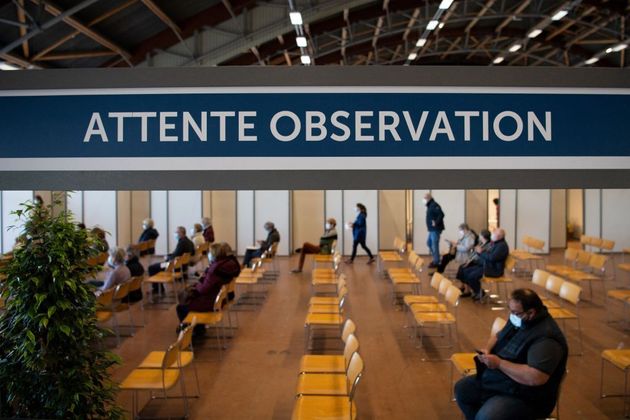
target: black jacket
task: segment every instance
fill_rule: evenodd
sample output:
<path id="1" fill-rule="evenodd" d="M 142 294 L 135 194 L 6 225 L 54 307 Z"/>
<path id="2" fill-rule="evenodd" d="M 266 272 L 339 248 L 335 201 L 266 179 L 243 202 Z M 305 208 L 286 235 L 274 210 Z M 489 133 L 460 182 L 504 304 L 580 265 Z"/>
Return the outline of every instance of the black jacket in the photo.
<path id="1" fill-rule="evenodd" d="M 439 204 L 432 198 L 426 204 L 427 208 L 426 213 L 426 223 L 428 231 L 434 231 L 441 232 L 445 229 L 444 224 L 444 214 Z"/>
<path id="2" fill-rule="evenodd" d="M 146 228 L 141 234 L 139 238 L 138 242 L 145 242 L 149 240 L 157 239 L 159 235 L 158 231 L 156 229 L 152 228 Z"/>
<path id="3" fill-rule="evenodd" d="M 170 254 L 168 254 L 167 258 L 168 262 L 176 257 L 179 257 L 185 253 L 189 253 L 192 257 L 195 253 L 195 247 L 192 241 L 188 237 L 180 238 L 174 251 Z"/>
<path id="4" fill-rule="evenodd" d="M 503 276 L 505 267 L 505 262 L 509 254 L 509 247 L 504 239 L 500 239 L 499 241 L 493 242 L 489 249 L 479 255 L 484 264 L 484 275 L 491 277 L 498 277 Z"/>

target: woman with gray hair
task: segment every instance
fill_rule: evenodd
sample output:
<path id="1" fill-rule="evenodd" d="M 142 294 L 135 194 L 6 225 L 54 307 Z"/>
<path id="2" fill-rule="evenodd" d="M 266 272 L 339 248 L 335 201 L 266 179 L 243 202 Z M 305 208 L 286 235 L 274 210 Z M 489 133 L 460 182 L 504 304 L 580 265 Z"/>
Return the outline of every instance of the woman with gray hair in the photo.
<path id="1" fill-rule="evenodd" d="M 131 273 L 129 269 L 125 264 L 126 251 L 124 249 L 117 247 L 112 247 L 109 251 L 108 265 L 113 268 L 107 273 L 107 276 L 103 284 L 99 289 L 102 291 L 109 289 L 130 280 L 131 276 Z"/>

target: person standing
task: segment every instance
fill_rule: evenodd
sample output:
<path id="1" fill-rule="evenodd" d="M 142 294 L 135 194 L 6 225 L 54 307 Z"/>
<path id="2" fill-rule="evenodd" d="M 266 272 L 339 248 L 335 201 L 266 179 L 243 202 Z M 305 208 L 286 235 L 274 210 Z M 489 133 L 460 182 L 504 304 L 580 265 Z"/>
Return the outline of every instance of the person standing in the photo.
<path id="1" fill-rule="evenodd" d="M 351 257 L 344 262 L 352 264 L 356 256 L 357 248 L 359 244 L 367 253 L 369 257 L 367 264 L 372 264 L 375 260 L 375 259 L 370 250 L 366 245 L 366 241 L 367 227 L 366 223 L 367 211 L 365 206 L 357 202 L 355 211 L 357 215 L 355 221 L 349 224 L 353 232 L 353 245 Z"/>
<path id="2" fill-rule="evenodd" d="M 423 201 L 427 208 L 426 213 L 426 224 L 428 232 L 427 245 L 430 251 L 432 257 L 432 261 L 429 265 L 429 268 L 436 268 L 439 266 L 440 258 L 439 244 L 441 232 L 445 229 L 444 224 L 444 214 L 439 204 L 435 201 L 430 193 L 425 193 Z"/>

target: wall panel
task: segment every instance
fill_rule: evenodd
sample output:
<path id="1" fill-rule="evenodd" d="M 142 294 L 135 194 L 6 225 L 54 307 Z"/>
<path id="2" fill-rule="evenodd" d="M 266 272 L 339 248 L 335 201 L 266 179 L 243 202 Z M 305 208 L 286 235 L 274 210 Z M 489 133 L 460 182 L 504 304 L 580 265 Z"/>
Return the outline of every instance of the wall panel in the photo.
<path id="1" fill-rule="evenodd" d="M 599 237 L 601 236 L 601 228 L 602 224 L 601 215 L 601 189 L 586 189 L 584 192 L 584 234 L 588 236 Z"/>
<path id="2" fill-rule="evenodd" d="M 153 219 L 155 228 L 160 235 L 156 241 L 156 255 L 165 255 L 169 252 L 168 245 L 168 237 L 173 234 L 169 232 L 168 219 L 168 196 L 167 191 L 150 191 L 150 198 L 151 218 Z"/>
<path id="3" fill-rule="evenodd" d="M 68 191 L 66 198 L 66 207 L 68 212 L 72 213 L 73 220 L 77 223 L 80 223 L 84 221 L 83 212 L 83 191 Z"/>
<path id="4" fill-rule="evenodd" d="M 206 190 L 202 191 L 202 217 L 208 217 L 212 218 L 212 191 L 211 191 Z"/>
<path id="5" fill-rule="evenodd" d="M 239 255 L 244 255 L 247 247 L 255 244 L 256 239 L 254 235 L 254 191 L 249 190 L 245 191 L 240 189 L 237 193 L 237 247 Z"/>
<path id="6" fill-rule="evenodd" d="M 354 221 L 356 217 L 355 209 L 357 203 L 361 203 L 365 205 L 367 209 L 367 235 L 366 244 L 375 256 L 379 249 L 378 232 L 378 222 L 379 218 L 378 209 L 378 190 L 345 190 L 343 193 L 343 203 L 344 225 L 343 229 L 344 243 L 344 254 L 351 255 L 353 241 L 352 230 L 345 227 L 345 223 Z M 366 255 L 359 245 L 357 256 Z"/>
<path id="7" fill-rule="evenodd" d="M 510 243 L 511 249 L 523 247 L 523 238 L 528 235 L 536 238 L 545 241 L 545 253 L 549 253 L 550 231 L 551 197 L 551 190 L 517 190 L 516 236 L 516 243 Z M 502 201 L 501 214 L 504 210 Z"/>
<path id="8" fill-rule="evenodd" d="M 309 242 L 317 245 L 325 227 L 324 190 L 297 190 L 292 192 L 292 224 L 293 248 L 301 247 L 304 242 Z M 336 227 L 339 233 L 343 226 L 343 224 Z"/>
<path id="9" fill-rule="evenodd" d="M 142 225 L 143 220 L 151 217 L 151 197 L 150 191 L 131 191 L 131 242 L 137 242 L 143 230 Z"/>
<path id="10" fill-rule="evenodd" d="M 615 241 L 615 245 L 614 252 L 620 252 L 624 248 L 630 248 L 630 219 L 626 210 L 630 208 L 630 190 L 626 189 L 604 189 L 602 192 L 602 231 L 601 235 L 603 238 Z"/>
<path id="11" fill-rule="evenodd" d="M 414 220 L 413 231 L 413 248 L 418 254 L 425 255 L 430 253 L 426 244 L 428 233 L 426 225 L 426 206 L 423 202 L 424 195 L 430 190 L 414 190 L 413 197 Z"/>
<path id="12" fill-rule="evenodd" d="M 465 222 L 466 206 L 466 194 L 465 190 L 432 190 L 432 194 L 434 199 L 441 207 L 445 215 L 444 221 L 445 225 L 445 229 L 441 235 L 440 252 L 444 253 L 447 249 L 444 239 L 449 239 L 455 242 L 458 238 L 457 234 L 458 228 L 460 224 Z"/>
<path id="13" fill-rule="evenodd" d="M 344 220 L 343 203 L 343 191 L 339 190 L 325 190 L 325 218 L 335 218 L 337 222 L 338 239 L 337 248 L 342 253 L 344 249 L 344 235 L 346 220 Z"/>
<path id="14" fill-rule="evenodd" d="M 236 237 L 237 229 L 236 206 L 236 191 L 212 191 L 211 206 L 211 219 L 215 236 L 215 242 L 227 242 L 235 250 L 237 240 Z"/>
<path id="15" fill-rule="evenodd" d="M 404 240 L 406 223 L 405 216 L 405 205 L 406 201 L 405 190 L 379 190 L 378 195 L 379 201 L 378 205 L 379 213 L 379 243 L 381 249 L 394 249 L 393 242 L 396 237 Z"/>
<path id="16" fill-rule="evenodd" d="M 562 189 L 551 190 L 552 195 L 551 200 L 551 231 L 550 248 L 566 248 L 567 216 L 567 197 L 566 190 Z"/>
<path id="17" fill-rule="evenodd" d="M 119 246 L 125 249 L 132 242 L 131 233 L 131 191 L 117 191 L 117 218 L 118 246 Z"/>
<path id="18" fill-rule="evenodd" d="M 16 216 L 11 214 L 14 211 L 21 209 L 20 204 L 29 201 L 33 200 L 33 191 L 29 190 L 27 191 L 2 191 L 0 196 L 1 208 L 0 218 L 1 228 L 0 236 L 1 242 L 1 252 L 4 253 L 10 251 L 13 247 L 16 239 L 21 233 L 21 227 L 23 222 L 20 222 Z"/>
<path id="19" fill-rule="evenodd" d="M 517 247 L 516 238 L 516 227 L 517 194 L 515 189 L 502 189 L 499 196 L 500 202 L 500 227 L 504 229 L 506 234 L 506 240 L 510 248 L 513 249 Z"/>
<path id="20" fill-rule="evenodd" d="M 280 235 L 281 239 L 278 248 L 278 255 L 289 255 L 290 234 L 289 207 L 289 190 L 272 191 L 258 190 L 255 193 L 255 213 L 254 217 L 255 221 L 255 235 L 256 239 L 264 239 L 268 236 L 263 226 L 265 222 L 270 221 L 274 223 Z"/>
<path id="21" fill-rule="evenodd" d="M 114 246 L 118 244 L 117 216 L 117 196 L 116 191 L 84 191 L 83 195 L 84 223 L 88 229 L 98 226 L 107 232 L 106 239 L 110 247 Z"/>
<path id="22" fill-rule="evenodd" d="M 168 241 L 169 252 L 175 249 L 176 245 L 174 234 L 178 226 L 182 226 L 186 229 L 186 233 L 189 237 L 190 229 L 195 223 L 199 223 L 201 219 L 202 207 L 202 198 L 201 191 L 197 190 L 189 191 L 183 191 L 168 191 Z"/>
<path id="23" fill-rule="evenodd" d="M 573 225 L 574 239 L 579 239 L 580 235 L 584 233 L 584 193 L 582 189 L 567 189 L 567 222 Z"/>
<path id="24" fill-rule="evenodd" d="M 488 190 L 466 190 L 466 212 L 465 221 L 470 227 L 478 233 L 483 229 L 486 229 L 488 225 Z"/>

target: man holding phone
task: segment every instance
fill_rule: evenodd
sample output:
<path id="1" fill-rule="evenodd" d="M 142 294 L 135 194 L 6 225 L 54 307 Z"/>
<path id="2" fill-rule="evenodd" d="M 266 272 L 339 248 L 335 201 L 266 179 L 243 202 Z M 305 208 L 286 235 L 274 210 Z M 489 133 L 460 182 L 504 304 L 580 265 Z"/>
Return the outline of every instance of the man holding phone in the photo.
<path id="1" fill-rule="evenodd" d="M 488 341 L 486 349 L 477 350 L 478 367 L 477 376 L 471 376 L 461 379 L 455 386 L 455 394 L 458 405 L 467 419 L 527 419 L 546 418 L 552 412 L 557 400 L 559 387 L 565 372 L 568 354 L 568 347 L 564 335 L 543 304 L 539 296 L 531 289 L 515 289 L 509 302 L 510 320 L 503 329 Z"/>

